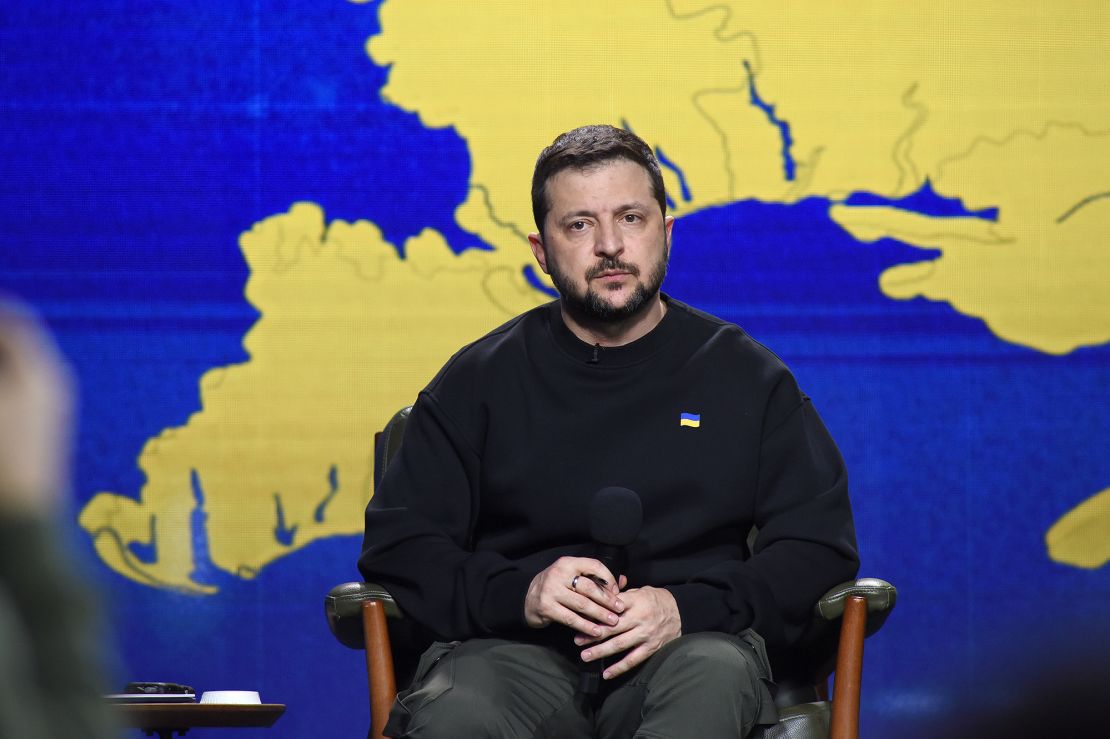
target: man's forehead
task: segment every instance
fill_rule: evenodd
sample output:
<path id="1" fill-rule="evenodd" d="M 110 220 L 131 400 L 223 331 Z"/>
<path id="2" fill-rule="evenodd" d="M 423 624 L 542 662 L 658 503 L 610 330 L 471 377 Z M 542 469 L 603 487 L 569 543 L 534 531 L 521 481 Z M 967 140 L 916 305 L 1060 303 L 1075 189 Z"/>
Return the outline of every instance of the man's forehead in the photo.
<path id="1" fill-rule="evenodd" d="M 550 179 L 555 179 L 565 175 L 589 176 L 607 170 L 627 168 L 631 170 L 641 171 L 650 185 L 650 175 L 645 167 L 631 159 L 621 156 L 615 156 L 610 158 L 579 165 L 569 165 L 552 174 Z"/>
<path id="2" fill-rule="evenodd" d="M 559 171 L 549 179 L 547 191 L 551 206 L 575 207 L 568 202 L 558 202 L 620 193 L 625 198 L 632 195 L 647 202 L 654 202 L 651 178 L 645 168 L 625 158 L 615 158 L 581 167 L 569 167 Z"/>

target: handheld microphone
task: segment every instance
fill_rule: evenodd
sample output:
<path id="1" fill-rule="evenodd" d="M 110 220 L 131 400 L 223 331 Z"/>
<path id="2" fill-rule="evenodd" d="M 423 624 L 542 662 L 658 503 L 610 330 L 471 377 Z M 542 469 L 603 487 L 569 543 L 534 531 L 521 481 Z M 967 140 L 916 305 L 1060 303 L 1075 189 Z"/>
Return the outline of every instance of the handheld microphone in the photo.
<path id="1" fill-rule="evenodd" d="M 618 581 L 621 575 L 628 572 L 628 546 L 634 542 L 640 530 L 642 522 L 642 506 L 640 498 L 634 491 L 621 487 L 605 487 L 596 492 L 591 502 L 589 521 L 591 538 L 594 542 L 594 558 L 603 563 Z M 579 691 L 590 696 L 597 693 L 601 681 L 601 673 L 604 668 L 604 660 L 596 660 L 586 665 L 580 675 Z M 607 583 L 597 583 L 605 588 Z"/>

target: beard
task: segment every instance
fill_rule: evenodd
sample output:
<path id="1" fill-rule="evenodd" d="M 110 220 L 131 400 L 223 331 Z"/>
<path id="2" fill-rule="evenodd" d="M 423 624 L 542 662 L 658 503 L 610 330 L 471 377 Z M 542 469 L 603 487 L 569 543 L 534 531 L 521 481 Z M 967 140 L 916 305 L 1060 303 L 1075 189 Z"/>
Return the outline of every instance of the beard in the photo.
<path id="1" fill-rule="evenodd" d="M 586 287 L 584 291 L 577 291 L 572 279 L 553 262 L 548 261 L 549 275 L 559 294 L 565 308 L 573 315 L 589 320 L 608 324 L 619 323 L 635 315 L 646 306 L 658 295 L 667 271 L 669 250 L 665 245 L 661 257 L 651 267 L 646 281 L 638 281 L 624 305 L 615 305 L 591 286 L 591 279 L 610 269 L 624 271 L 637 278 L 641 275 L 639 268 L 614 258 L 605 258 L 586 272 Z"/>

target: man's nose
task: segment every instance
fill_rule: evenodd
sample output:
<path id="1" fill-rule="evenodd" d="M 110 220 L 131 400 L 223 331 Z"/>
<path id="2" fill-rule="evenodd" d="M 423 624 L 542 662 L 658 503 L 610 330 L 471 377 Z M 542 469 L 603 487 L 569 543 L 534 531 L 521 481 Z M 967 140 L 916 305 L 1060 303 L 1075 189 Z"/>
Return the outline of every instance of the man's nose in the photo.
<path id="1" fill-rule="evenodd" d="M 595 254 L 599 256 L 614 257 L 620 254 L 623 250 L 623 241 L 619 229 L 613 224 L 602 223 L 596 231 L 597 235 L 594 248 Z"/>

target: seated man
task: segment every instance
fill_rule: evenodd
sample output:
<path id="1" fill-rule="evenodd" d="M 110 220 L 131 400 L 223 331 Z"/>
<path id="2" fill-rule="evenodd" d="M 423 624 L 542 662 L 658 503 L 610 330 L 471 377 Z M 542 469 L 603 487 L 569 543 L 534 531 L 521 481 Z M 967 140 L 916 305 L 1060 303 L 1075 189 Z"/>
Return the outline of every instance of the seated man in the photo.
<path id="1" fill-rule="evenodd" d="M 786 646 L 798 638 L 814 603 L 826 589 L 855 575 L 858 559 L 843 459 L 814 409 L 780 359 L 737 327 L 661 294 L 673 229 L 659 166 L 649 147 L 633 134 L 608 126 L 586 126 L 562 135 L 540 154 L 533 177 L 532 202 L 538 232 L 528 236 L 535 258 L 559 291 L 559 300 L 527 312 L 459 351 L 418 396 L 400 449 L 367 510 L 361 573 L 388 588 L 406 614 L 441 639 L 424 654 L 412 685 L 398 695 L 386 732 L 403 737 L 738 737 L 776 719 L 763 641 Z M 594 554 L 589 522 L 594 492 L 611 484 L 630 488 L 641 498 L 643 525 L 629 549 L 627 573 L 611 572 Z M 588 695 L 579 690 L 580 673 L 603 662 L 601 689 Z M 760 531 L 750 552 L 747 539 L 753 525 Z"/>

